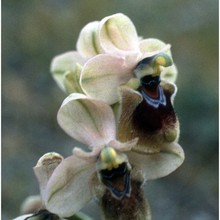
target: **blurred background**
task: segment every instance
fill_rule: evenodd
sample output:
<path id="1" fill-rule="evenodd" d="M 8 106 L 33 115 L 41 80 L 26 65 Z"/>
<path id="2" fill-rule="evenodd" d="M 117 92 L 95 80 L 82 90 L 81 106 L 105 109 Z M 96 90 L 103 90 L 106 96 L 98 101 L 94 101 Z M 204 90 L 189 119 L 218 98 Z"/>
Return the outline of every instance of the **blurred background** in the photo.
<path id="1" fill-rule="evenodd" d="M 55 151 L 67 156 L 71 154 L 72 148 L 78 144 L 60 129 L 56 121 L 56 115 L 65 95 L 54 82 L 49 72 L 51 59 L 56 55 L 74 49 L 81 28 L 90 21 L 99 20 L 106 16 L 119 12 L 126 14 L 135 24 L 138 34 L 146 38 L 154 37 L 172 45 L 173 57 L 179 71 L 177 83 L 178 91 L 175 101 L 175 107 L 181 123 L 181 132 L 180 143 L 184 149 L 186 156 L 184 164 L 177 170 L 167 177 L 150 182 L 145 185 L 145 193 L 150 203 L 154 220 L 218 220 L 218 93 L 218 1 L 196 0 L 177 1 L 173 0 L 107 0 L 47 0 L 43 1 L 35 0 L 30 1 L 20 0 L 2 0 L 2 7 L 2 220 L 8 220 L 19 215 L 20 205 L 27 196 L 39 193 L 38 185 L 32 170 L 39 158 L 46 152 Z M 83 210 L 95 219 L 99 220 L 99 210 L 96 203 L 92 202 Z"/>

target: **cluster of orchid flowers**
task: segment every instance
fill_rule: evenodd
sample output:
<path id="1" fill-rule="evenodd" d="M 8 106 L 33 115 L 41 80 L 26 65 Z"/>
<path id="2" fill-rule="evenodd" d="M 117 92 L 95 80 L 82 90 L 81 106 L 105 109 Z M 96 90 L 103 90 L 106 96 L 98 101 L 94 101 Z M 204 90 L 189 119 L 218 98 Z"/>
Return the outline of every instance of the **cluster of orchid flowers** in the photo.
<path id="1" fill-rule="evenodd" d="M 57 56 L 52 60 L 51 69 L 52 74 L 59 87 L 69 95 L 63 102 L 58 112 L 58 122 L 62 129 L 74 139 L 88 146 L 89 151 L 84 151 L 80 148 L 75 147 L 71 156 L 64 159 L 59 153 L 50 152 L 41 157 L 34 169 L 40 188 L 41 198 L 46 209 L 63 218 L 72 216 L 85 206 L 94 196 L 101 198 L 107 191 L 116 201 L 131 197 L 132 191 L 132 181 L 138 181 L 142 184 L 147 180 L 155 179 L 168 175 L 179 167 L 184 159 L 184 152 L 178 143 L 179 133 L 179 122 L 173 107 L 173 102 L 177 89 L 175 83 L 177 75 L 177 69 L 173 62 L 169 44 L 153 38 L 143 39 L 137 35 L 135 27 L 130 19 L 123 14 L 119 13 L 104 18 L 100 21 L 95 21 L 88 24 L 81 30 L 76 46 L 77 51 L 71 51 Z"/>

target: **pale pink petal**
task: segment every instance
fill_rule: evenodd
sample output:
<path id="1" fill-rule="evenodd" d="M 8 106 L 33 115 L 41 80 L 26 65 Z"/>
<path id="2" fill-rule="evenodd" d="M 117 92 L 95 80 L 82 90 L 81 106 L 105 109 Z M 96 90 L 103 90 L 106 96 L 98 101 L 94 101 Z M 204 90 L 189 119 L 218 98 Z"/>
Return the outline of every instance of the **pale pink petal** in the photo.
<path id="1" fill-rule="evenodd" d="M 100 153 L 103 147 L 102 145 L 102 147 L 96 146 L 98 147 L 94 147 L 92 150 L 92 151 L 87 152 L 85 151 L 80 148 L 75 147 L 73 150 L 73 154 L 77 157 L 87 161 L 95 162 L 99 156 Z"/>
<path id="2" fill-rule="evenodd" d="M 33 167 L 35 175 L 37 178 L 39 184 L 41 196 L 42 198 L 42 202 L 44 202 L 45 198 L 45 190 L 48 182 L 50 178 L 56 167 L 60 164 L 63 159 L 63 158 L 60 154 L 53 152 L 52 152 L 44 154 L 38 161 L 37 164 L 34 168 Z"/>
<path id="3" fill-rule="evenodd" d="M 90 187 L 90 183 L 92 176 L 96 171 L 95 167 L 95 163 L 91 163 L 84 160 L 78 158 L 73 155 L 63 160 L 61 164 L 56 168 L 48 183 L 46 191 L 46 207 L 49 211 L 58 215 L 62 217 L 67 217 L 71 216 L 77 212 L 87 204 L 92 197 L 92 190 Z"/>
<path id="4" fill-rule="evenodd" d="M 95 162 L 99 156 L 100 152 L 102 151 L 103 147 L 107 146 L 113 148 L 118 151 L 122 152 L 126 152 L 131 151 L 133 147 L 137 144 L 138 140 L 138 138 L 136 138 L 132 140 L 125 143 L 122 143 L 116 140 L 112 140 L 107 144 L 105 146 L 101 146 L 93 148 L 92 151 L 86 152 L 83 150 L 79 148 L 75 147 L 73 150 L 73 154 L 77 157 L 87 161 Z"/>
<path id="5" fill-rule="evenodd" d="M 133 76 L 133 72 L 126 66 L 123 59 L 119 57 L 105 54 L 101 54 L 103 55 L 98 55 L 88 61 L 84 66 L 82 70 L 81 77 L 81 86 L 84 92 L 90 97 L 96 98 L 106 102 L 109 104 L 112 104 L 118 101 L 118 86 L 122 84 L 127 82 Z"/>
<path id="6" fill-rule="evenodd" d="M 133 147 L 137 144 L 138 140 L 138 138 L 134 138 L 136 139 L 133 139 L 130 141 L 123 143 L 119 141 L 115 140 L 110 141 L 108 145 L 108 146 L 113 148 L 119 151 L 124 152 L 131 151 Z"/>
<path id="7" fill-rule="evenodd" d="M 59 125 L 62 127 L 65 132 L 75 139 L 87 145 L 92 147 L 97 146 L 101 146 L 107 143 L 111 140 L 115 139 L 116 132 L 116 128 L 114 115 L 112 110 L 110 106 L 105 103 L 101 101 L 89 98 L 82 94 L 77 93 L 73 93 L 65 99 L 59 111 L 57 116 Z"/>
<path id="8" fill-rule="evenodd" d="M 156 179 L 162 177 L 166 176 L 174 171 L 183 163 L 185 156 L 184 157 L 184 152 L 180 145 L 177 143 L 173 142 L 168 144 L 164 144 L 161 148 L 160 152 L 156 153 L 148 154 L 133 152 L 131 152 L 127 153 L 129 161 L 132 165 L 137 167 L 141 169 L 144 173 L 146 180 Z"/>
<path id="9" fill-rule="evenodd" d="M 65 79 L 65 74 L 69 72 L 70 72 L 73 74 L 75 74 L 76 73 L 78 69 L 78 65 L 82 65 L 85 61 L 80 55 L 78 52 L 74 51 L 70 51 L 56 56 L 52 59 L 50 70 L 54 79 L 58 85 L 62 90 L 66 92 L 66 88 L 64 83 Z"/>
<path id="10" fill-rule="evenodd" d="M 137 51 L 128 52 L 124 58 L 125 60 L 125 66 L 132 71 L 133 71 L 135 67 L 136 67 L 138 63 L 142 58 L 142 53 L 141 55 L 140 51 L 137 50 Z"/>
<path id="11" fill-rule="evenodd" d="M 99 34 L 100 42 L 101 46 L 106 53 L 111 53 L 121 55 L 125 55 L 129 52 L 138 50 L 138 38 L 136 30 L 134 25 L 130 19 L 126 16 L 123 14 L 119 13 L 106 17 L 101 20 L 99 28 Z"/>
<path id="12" fill-rule="evenodd" d="M 76 45 L 77 49 L 78 52 L 85 58 L 89 58 L 94 56 L 97 54 L 101 53 L 101 50 L 98 39 L 98 31 L 99 21 L 95 21 L 87 24 L 81 31 Z"/>

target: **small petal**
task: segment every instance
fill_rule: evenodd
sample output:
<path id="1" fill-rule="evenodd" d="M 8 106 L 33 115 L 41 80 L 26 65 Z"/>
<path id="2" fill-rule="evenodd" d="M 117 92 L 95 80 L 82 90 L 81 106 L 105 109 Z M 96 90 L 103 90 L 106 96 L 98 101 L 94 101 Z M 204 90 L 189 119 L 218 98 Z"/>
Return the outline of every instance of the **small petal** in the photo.
<path id="1" fill-rule="evenodd" d="M 95 162 L 99 156 L 99 155 L 103 148 L 103 146 L 97 146 L 92 149 L 92 151 L 86 152 L 83 150 L 79 148 L 75 147 L 73 150 L 73 154 L 79 158 L 83 159 L 87 161 Z M 138 138 L 136 138 L 132 140 L 125 143 L 122 143 L 116 140 L 113 140 L 109 142 L 109 143 L 105 145 L 105 147 L 107 146 L 112 148 L 118 151 L 123 152 L 131 151 L 132 148 L 137 144 L 138 140 Z"/>
<path id="2" fill-rule="evenodd" d="M 134 146 L 136 146 L 137 142 L 138 142 L 138 138 L 135 138 L 130 141 L 124 143 L 118 142 L 120 141 L 114 140 L 110 141 L 108 145 L 109 146 L 119 151 L 124 152 L 131 151 Z"/>
<path id="3" fill-rule="evenodd" d="M 147 154 L 132 152 L 130 152 L 126 155 L 128 155 L 129 162 L 134 166 L 138 167 L 144 172 L 146 180 L 150 180 L 155 179 L 166 176 L 174 171 L 183 163 L 185 156 L 184 157 L 184 152 L 180 145 L 178 143 L 172 142 L 173 143 L 163 145 L 160 152 L 153 154 Z"/>
<path id="4" fill-rule="evenodd" d="M 46 193 L 47 197 L 46 198 L 46 208 L 50 211 L 62 217 L 67 217 L 71 216 L 80 210 L 83 206 L 87 204 L 92 197 L 92 194 L 90 185 L 90 181 L 92 176 L 95 172 L 95 163 L 91 163 L 84 160 L 80 159 L 73 155 L 63 160 L 61 164 L 56 168 L 48 183 Z"/>
<path id="5" fill-rule="evenodd" d="M 98 39 L 98 31 L 99 21 L 95 21 L 87 24 L 81 31 L 76 46 L 78 51 L 83 57 L 88 59 L 89 58 L 101 53 L 101 50 Z"/>
<path id="6" fill-rule="evenodd" d="M 114 116 L 113 112 L 110 106 L 105 103 L 101 101 L 89 98 L 83 94 L 73 93 L 65 99 L 59 111 L 57 116 L 59 124 L 65 132 L 75 139 L 91 147 L 104 145 L 110 141 L 115 139 L 116 133 L 116 128 Z"/>
<path id="7" fill-rule="evenodd" d="M 124 64 L 124 59 L 119 57 L 103 54 L 95 57 L 89 60 L 84 66 L 82 70 L 81 77 L 81 86 L 84 92 L 90 97 L 96 98 L 106 102 L 109 104 L 112 104 L 118 101 L 118 86 L 123 83 L 126 83 L 133 75 L 132 71 L 129 70 Z"/>
<path id="8" fill-rule="evenodd" d="M 63 159 L 63 158 L 60 154 L 53 152 L 49 152 L 51 153 L 47 153 L 44 155 L 38 160 L 37 165 L 33 168 L 34 170 L 34 172 L 38 180 L 40 188 L 41 196 L 44 203 L 45 197 L 45 192 L 46 186 L 49 180 L 49 179 L 57 166 L 60 164 Z"/>
<path id="9" fill-rule="evenodd" d="M 97 147 L 99 146 L 95 147 L 92 150 L 92 151 L 87 152 L 81 149 L 82 148 L 75 147 L 73 150 L 73 154 L 77 157 L 87 161 L 88 162 L 90 161 L 92 163 L 96 162 L 97 158 L 98 158 L 100 153 L 102 149 L 102 147 Z"/>
<path id="10" fill-rule="evenodd" d="M 106 17 L 101 20 L 99 30 L 99 35 L 101 46 L 106 53 L 111 53 L 120 55 L 124 55 L 129 52 L 138 50 L 138 38 L 137 33 L 135 27 L 130 19 L 126 16 L 123 14 L 119 13 Z"/>
<path id="11" fill-rule="evenodd" d="M 71 52 L 66 52 L 57 56 L 53 58 L 50 69 L 51 72 L 53 77 L 61 89 L 66 92 L 66 88 L 64 84 L 65 76 L 65 74 L 70 72 L 74 74 L 76 73 L 79 67 L 78 66 L 83 64 L 85 62 L 83 58 L 78 53 L 74 51 L 69 51 Z"/>

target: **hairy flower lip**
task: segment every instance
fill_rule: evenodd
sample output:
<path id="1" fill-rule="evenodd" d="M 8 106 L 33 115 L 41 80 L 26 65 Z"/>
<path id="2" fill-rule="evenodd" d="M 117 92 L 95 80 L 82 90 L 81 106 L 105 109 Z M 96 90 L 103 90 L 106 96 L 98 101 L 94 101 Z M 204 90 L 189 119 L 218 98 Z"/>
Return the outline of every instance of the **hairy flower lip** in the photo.
<path id="1" fill-rule="evenodd" d="M 166 113 L 165 108 L 170 108 L 169 106 L 172 106 L 173 100 L 176 93 L 176 88 L 175 84 L 171 83 L 161 80 L 161 85 L 164 91 L 166 90 L 166 96 L 170 99 L 162 99 L 158 101 L 142 95 L 141 92 L 136 91 L 129 87 L 125 85 L 120 86 L 120 90 L 121 100 L 120 98 L 121 106 L 119 112 L 119 116 L 118 137 L 120 141 L 127 141 L 132 138 L 137 136 L 139 139 L 137 144 L 132 150 L 136 152 L 144 152 L 148 154 L 151 154 L 159 152 L 163 143 L 177 141 L 179 136 L 179 123 L 174 111 L 170 112 L 170 115 L 164 114 Z M 174 133 L 171 129 L 168 133 L 165 132 L 172 128 L 177 131 Z M 161 116 L 157 118 L 151 116 L 153 111 L 155 116 Z M 166 126 L 166 121 L 169 122 L 169 127 Z M 168 118 L 173 119 L 175 116 L 175 120 L 170 121 Z M 149 112 L 142 111 L 142 108 Z M 169 104 L 167 107 L 163 104 Z M 146 105 L 151 106 L 153 107 L 146 107 Z M 170 125 L 172 121 L 174 124 Z M 167 119 L 164 122 L 163 119 Z M 141 117 L 146 116 L 143 118 Z"/>

